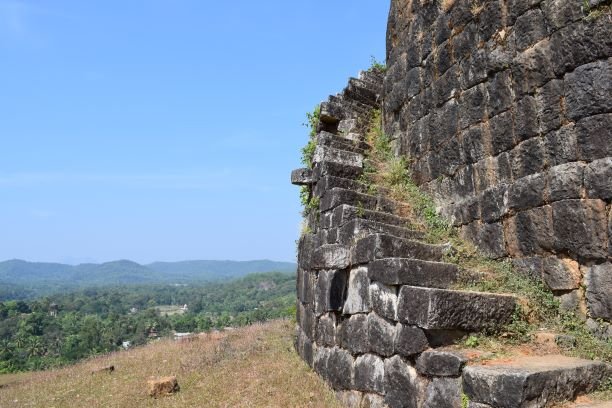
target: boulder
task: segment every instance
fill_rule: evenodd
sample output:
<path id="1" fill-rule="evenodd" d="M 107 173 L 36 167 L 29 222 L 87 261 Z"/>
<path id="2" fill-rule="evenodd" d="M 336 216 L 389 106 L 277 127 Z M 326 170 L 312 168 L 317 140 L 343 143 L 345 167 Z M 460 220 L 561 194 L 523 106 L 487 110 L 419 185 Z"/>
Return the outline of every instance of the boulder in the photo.
<path id="1" fill-rule="evenodd" d="M 167 377 L 163 377 L 151 379 L 148 382 L 148 392 L 149 396 L 156 398 L 165 396 L 173 394 L 181 390 L 177 380 L 176 376 L 169 376 Z"/>

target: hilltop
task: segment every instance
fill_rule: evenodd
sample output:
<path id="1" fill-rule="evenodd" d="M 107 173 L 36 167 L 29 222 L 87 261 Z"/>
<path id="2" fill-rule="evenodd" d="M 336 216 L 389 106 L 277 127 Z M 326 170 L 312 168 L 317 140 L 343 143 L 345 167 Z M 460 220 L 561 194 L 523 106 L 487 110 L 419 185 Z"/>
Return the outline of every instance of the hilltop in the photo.
<path id="1" fill-rule="evenodd" d="M 293 323 L 287 320 L 276 320 L 234 330 L 204 335 L 188 342 L 162 340 L 146 346 L 91 359 L 69 367 L 48 371 L 0 376 L 0 406 L 23 407 L 40 406 L 61 408 L 78 406 L 97 407 L 201 407 L 340 407 L 329 387 L 300 360 L 293 350 Z M 176 375 L 182 390 L 173 396 L 155 400 L 147 396 L 146 383 L 150 376 Z M 91 375 L 92 371 L 112 364 L 116 369 L 112 374 L 102 373 Z"/>

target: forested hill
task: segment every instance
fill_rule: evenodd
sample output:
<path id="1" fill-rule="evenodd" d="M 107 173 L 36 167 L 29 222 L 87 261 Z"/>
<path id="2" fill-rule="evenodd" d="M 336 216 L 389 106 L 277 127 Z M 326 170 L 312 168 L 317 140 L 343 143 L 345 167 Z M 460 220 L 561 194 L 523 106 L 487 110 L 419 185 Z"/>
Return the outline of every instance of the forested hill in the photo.
<path id="1" fill-rule="evenodd" d="M 280 272 L 294 272 L 296 267 L 295 263 L 264 260 L 248 261 L 213 261 L 209 260 L 174 262 L 159 262 L 143 265 L 127 260 L 116 261 L 99 264 L 89 264 L 71 265 L 55 263 L 38 263 L 19 260 L 0 262 L 0 300 L 30 298 L 56 292 L 82 288 L 103 286 L 143 284 L 184 284 L 210 282 L 241 277 L 251 273 L 275 271 Z"/>

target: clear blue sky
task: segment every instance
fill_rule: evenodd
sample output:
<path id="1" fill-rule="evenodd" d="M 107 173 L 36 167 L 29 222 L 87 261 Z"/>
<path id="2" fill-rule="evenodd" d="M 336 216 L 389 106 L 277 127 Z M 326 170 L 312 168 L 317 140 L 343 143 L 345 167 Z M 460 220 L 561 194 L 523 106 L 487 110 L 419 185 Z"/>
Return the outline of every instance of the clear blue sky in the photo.
<path id="1" fill-rule="evenodd" d="M 299 149 L 306 141 L 305 112 L 332 93 L 340 91 L 349 77 L 368 67 L 372 55 L 383 61 L 388 1 L 373 0 L 237 1 L 169 0 L 108 1 L 58 0 L 0 0 L 0 260 L 19 258 L 27 260 L 73 262 L 130 259 L 140 262 L 193 259 L 255 259 L 294 260 L 300 221 L 298 188 L 289 184 L 289 171 L 299 166 Z"/>

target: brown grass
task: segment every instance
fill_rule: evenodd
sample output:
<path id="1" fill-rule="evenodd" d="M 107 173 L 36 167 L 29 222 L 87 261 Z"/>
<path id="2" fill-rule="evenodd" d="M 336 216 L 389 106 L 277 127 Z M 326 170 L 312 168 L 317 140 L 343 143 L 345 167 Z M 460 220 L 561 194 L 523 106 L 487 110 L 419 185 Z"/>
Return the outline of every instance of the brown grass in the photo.
<path id="1" fill-rule="evenodd" d="M 69 367 L 52 371 L 0 376 L 0 407 L 175 407 L 340 407 L 331 389 L 302 362 L 293 350 L 293 324 L 286 320 L 279 320 L 204 337 L 187 342 L 163 340 L 147 346 L 92 359 Z M 149 377 L 176 375 L 181 388 L 181 392 L 169 397 L 154 399 L 147 396 L 147 381 Z M 90 374 L 94 369 L 114 365 L 114 373 Z"/>

